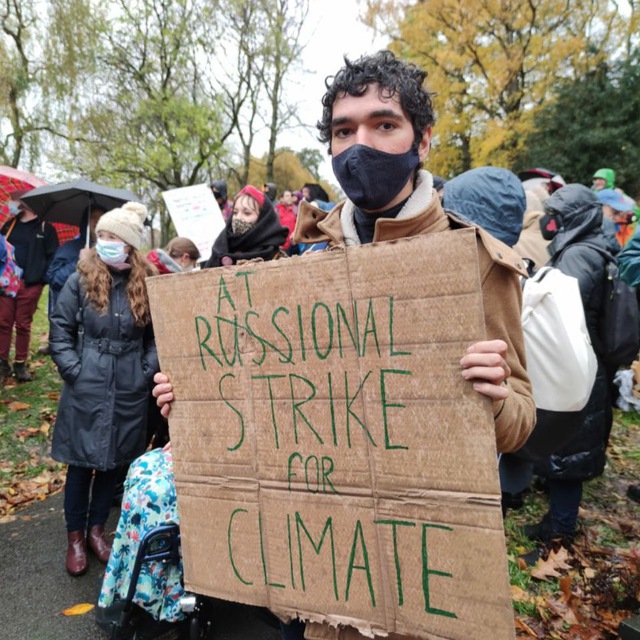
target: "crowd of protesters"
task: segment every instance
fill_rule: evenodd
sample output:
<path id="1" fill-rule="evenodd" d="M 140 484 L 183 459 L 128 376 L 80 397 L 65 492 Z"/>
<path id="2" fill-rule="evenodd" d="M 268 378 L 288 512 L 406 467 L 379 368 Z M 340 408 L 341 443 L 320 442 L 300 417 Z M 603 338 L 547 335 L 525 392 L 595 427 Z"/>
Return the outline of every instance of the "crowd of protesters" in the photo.
<path id="1" fill-rule="evenodd" d="M 336 245 L 352 246 L 467 227 L 476 228 L 487 340 L 474 343 L 461 355 L 460 375 L 492 403 L 498 453 L 511 455 L 521 449 L 534 429 L 536 412 L 525 364 L 523 332 L 520 324 L 521 280 L 547 264 L 578 279 L 588 332 L 599 363 L 596 379 L 576 435 L 549 456 L 535 461 L 535 471 L 549 489 L 549 508 L 542 521 L 525 527 L 525 534 L 540 545 L 571 544 L 579 532 L 578 514 L 584 482 L 604 473 L 607 446 L 612 424 L 612 371 L 605 364 L 600 348 L 599 321 L 604 312 L 607 258 L 640 241 L 635 229 L 638 210 L 635 201 L 616 187 L 614 169 L 595 168 L 590 185 L 568 184 L 555 172 L 537 168 L 516 175 L 505 169 L 478 169 L 446 181 L 421 168 L 429 152 L 434 119 L 432 97 L 423 86 L 425 72 L 385 51 L 346 63 L 327 86 L 319 128 L 321 139 L 329 145 L 334 173 L 347 198 L 336 206 L 319 184 L 254 187 L 246 184 L 230 199 L 226 181 L 216 180 L 210 185 L 226 224 L 207 256 L 201 256 L 192 241 L 180 237 L 144 256 L 141 251 L 145 207 L 132 203 L 92 216 L 90 246 L 65 244 L 59 250 L 50 230 L 14 196 L 16 215 L 1 231 L 15 246 L 16 261 L 25 273 L 18 297 L 0 297 L 0 375 L 10 376 L 9 356 L 12 328 L 16 328 L 14 372 L 20 382 L 32 379 L 26 367 L 31 321 L 45 280 L 55 299 L 51 312 L 50 352 L 64 382 L 53 439 L 53 458 L 68 464 L 64 515 L 69 537 L 65 563 L 70 575 L 86 573 L 90 551 L 107 566 L 99 604 L 105 610 L 126 596 L 141 534 L 164 522 L 178 522 L 170 443 L 145 453 L 151 440 L 146 425 L 151 392 L 166 419 L 174 397 L 171 381 L 159 372 L 145 282 L 147 275 L 226 266 L 253 259 L 272 260 Z M 138 586 L 135 603 L 158 621 L 177 624 L 184 616 L 177 604 L 182 593 L 180 566 L 174 572 L 148 571 Z M 343 634 L 319 624 L 281 624 L 282 638 L 362 638 L 354 628 Z M 122 469 L 130 466 L 120 518 L 113 545 L 104 535 L 104 526 Z M 518 506 L 518 495 L 503 486 L 504 508 Z M 640 488 L 630 487 L 628 497 L 640 502 Z M 631 251 L 626 260 L 635 265 Z"/>

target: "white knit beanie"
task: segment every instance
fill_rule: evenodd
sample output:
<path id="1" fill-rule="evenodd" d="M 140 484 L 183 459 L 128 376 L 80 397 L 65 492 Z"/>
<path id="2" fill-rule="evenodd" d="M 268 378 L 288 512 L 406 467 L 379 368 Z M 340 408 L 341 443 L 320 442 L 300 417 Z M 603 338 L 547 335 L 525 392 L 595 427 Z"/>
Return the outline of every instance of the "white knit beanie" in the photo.
<path id="1" fill-rule="evenodd" d="M 140 248 L 143 232 L 143 224 L 147 214 L 147 209 L 143 204 L 135 202 L 128 202 L 121 207 L 110 211 L 101 216 L 96 227 L 96 233 L 102 230 L 107 231 L 117 236 L 126 243 L 136 249 Z"/>

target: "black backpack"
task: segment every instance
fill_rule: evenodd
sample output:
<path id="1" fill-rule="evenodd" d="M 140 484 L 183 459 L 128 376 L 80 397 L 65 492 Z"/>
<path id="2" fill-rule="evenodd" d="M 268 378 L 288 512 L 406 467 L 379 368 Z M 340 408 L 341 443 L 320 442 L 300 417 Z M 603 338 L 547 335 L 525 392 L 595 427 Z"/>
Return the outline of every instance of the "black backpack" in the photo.
<path id="1" fill-rule="evenodd" d="M 635 288 L 629 286 L 620 277 L 617 262 L 614 256 L 604 249 L 589 243 L 583 243 L 595 250 L 606 259 L 606 272 L 607 278 L 604 291 L 605 303 L 599 326 L 599 336 L 601 340 L 603 349 L 603 359 L 608 368 L 616 368 L 628 366 L 637 358 L 640 347 L 640 335 L 638 321 L 638 304 Z"/>

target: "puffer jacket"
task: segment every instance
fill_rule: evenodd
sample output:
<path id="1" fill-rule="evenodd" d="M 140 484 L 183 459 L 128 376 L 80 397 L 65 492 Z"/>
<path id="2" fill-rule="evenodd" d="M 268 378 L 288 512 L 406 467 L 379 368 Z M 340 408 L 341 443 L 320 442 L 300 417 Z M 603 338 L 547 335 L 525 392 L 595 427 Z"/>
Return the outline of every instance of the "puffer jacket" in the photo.
<path id="1" fill-rule="evenodd" d="M 100 315 L 85 297 L 79 272 L 72 274 L 60 293 L 56 307 L 50 319 L 50 345 L 53 359 L 64 382 L 53 436 L 52 457 L 61 462 L 78 466 L 106 470 L 127 464 L 145 451 L 147 404 L 151 380 L 159 368 L 151 323 L 142 328 L 135 325 L 126 293 L 129 271 L 112 271 L 113 280 L 107 314 Z"/>
<path id="2" fill-rule="evenodd" d="M 537 467 L 538 473 L 548 478 L 586 480 L 600 475 L 604 469 L 606 447 L 612 423 L 612 415 L 609 391 L 609 375 L 604 366 L 599 327 L 605 303 L 606 260 L 591 244 L 606 250 L 607 246 L 602 230 L 602 207 L 593 192 L 583 185 L 571 184 L 555 192 L 545 205 L 545 211 L 558 213 L 560 230 L 549 246 L 551 258 L 548 264 L 577 279 L 585 312 L 587 326 L 598 361 L 598 369 L 595 383 L 586 410 L 586 418 L 578 434 L 564 447 Z"/>

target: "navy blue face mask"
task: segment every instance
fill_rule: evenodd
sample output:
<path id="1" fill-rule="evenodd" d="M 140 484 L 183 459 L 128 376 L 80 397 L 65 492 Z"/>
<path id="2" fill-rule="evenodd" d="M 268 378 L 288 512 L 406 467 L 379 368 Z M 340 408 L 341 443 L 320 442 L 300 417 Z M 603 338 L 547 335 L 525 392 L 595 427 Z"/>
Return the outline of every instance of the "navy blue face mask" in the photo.
<path id="1" fill-rule="evenodd" d="M 332 162 L 334 174 L 348 198 L 359 208 L 368 211 L 376 211 L 384 209 L 401 191 L 407 183 L 420 160 L 417 150 L 412 146 L 407 152 L 396 154 L 386 153 L 361 144 L 352 146 L 333 157 Z"/>

